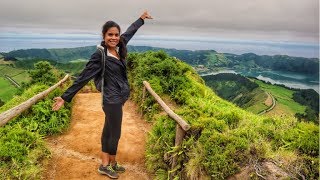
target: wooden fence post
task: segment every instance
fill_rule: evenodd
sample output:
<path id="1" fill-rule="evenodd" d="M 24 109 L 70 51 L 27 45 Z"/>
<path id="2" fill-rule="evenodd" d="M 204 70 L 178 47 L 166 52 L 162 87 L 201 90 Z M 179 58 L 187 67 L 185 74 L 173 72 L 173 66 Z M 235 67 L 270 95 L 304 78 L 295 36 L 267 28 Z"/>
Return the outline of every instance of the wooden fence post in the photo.
<path id="1" fill-rule="evenodd" d="M 143 100 L 144 102 L 145 95 L 145 91 L 148 90 L 148 91 L 155 99 L 169 116 L 177 123 L 176 126 L 175 145 L 176 147 L 181 145 L 182 142 L 184 138 L 186 131 L 188 131 L 190 129 L 190 125 L 178 115 L 173 112 L 164 102 L 153 90 L 150 85 L 147 81 L 143 81 L 144 86 L 143 91 Z M 171 170 L 172 170 L 177 166 L 177 162 L 178 154 L 176 154 L 176 155 L 172 157 L 172 163 Z M 172 172 L 170 175 L 170 179 L 173 179 L 176 173 L 177 172 Z"/>
<path id="2" fill-rule="evenodd" d="M 175 146 L 180 146 L 182 142 L 186 132 L 183 130 L 179 124 L 176 124 L 176 129 L 175 142 Z M 177 154 L 176 156 L 174 156 L 172 160 L 172 164 L 171 169 L 173 170 L 177 164 L 177 160 L 178 156 Z M 173 173 L 172 176 L 173 177 L 175 173 Z"/>
<path id="3" fill-rule="evenodd" d="M 142 103 L 140 104 L 143 104 L 145 100 L 146 90 L 146 88 L 147 87 L 143 86 L 142 93 Z M 142 119 L 143 117 L 143 110 L 141 110 L 140 115 Z"/>

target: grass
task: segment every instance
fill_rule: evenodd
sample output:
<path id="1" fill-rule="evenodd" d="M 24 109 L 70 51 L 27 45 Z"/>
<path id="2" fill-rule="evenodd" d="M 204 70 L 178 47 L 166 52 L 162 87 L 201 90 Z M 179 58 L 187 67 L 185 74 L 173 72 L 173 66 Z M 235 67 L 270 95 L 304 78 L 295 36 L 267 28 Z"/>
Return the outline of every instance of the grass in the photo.
<path id="1" fill-rule="evenodd" d="M 0 76 L 8 75 L 20 84 L 23 82 L 28 82 L 30 79 L 27 70 L 22 69 L 13 67 L 9 65 L 1 64 L 0 65 Z"/>
<path id="2" fill-rule="evenodd" d="M 269 92 L 274 96 L 277 102 L 277 104 L 274 110 L 270 111 L 272 112 L 271 114 L 284 115 L 293 115 L 296 113 L 304 113 L 306 107 L 296 102 L 292 99 L 294 91 L 283 87 L 278 86 L 265 83 L 259 80 L 254 80 L 264 91 Z M 271 111 L 276 111 L 274 112 Z"/>
<path id="3" fill-rule="evenodd" d="M 258 88 L 254 89 L 251 93 L 255 94 L 255 95 L 251 101 L 249 103 L 253 102 L 252 103 L 252 105 L 249 105 L 251 106 L 244 108 L 247 110 L 256 114 L 257 114 L 263 110 L 268 108 L 269 107 L 265 105 L 265 101 L 267 97 L 266 93 L 260 88 Z"/>
<path id="4" fill-rule="evenodd" d="M 88 62 L 88 59 L 78 59 L 70 61 L 69 60 L 70 63 L 79 62 Z"/>
<path id="5" fill-rule="evenodd" d="M 0 88 L 1 86 L 0 95 L 0 99 L 5 102 L 9 101 L 14 95 L 17 91 L 17 88 L 10 83 L 6 78 L 2 77 L 0 77 Z"/>
<path id="6" fill-rule="evenodd" d="M 8 64 L 3 63 L 6 61 L 0 61 L 0 85 L 1 89 L 0 94 L 0 99 L 6 102 L 13 98 L 17 91 L 17 89 L 16 87 L 12 85 L 10 81 L 3 76 L 5 75 L 9 76 L 13 79 L 19 84 L 21 85 L 23 81 L 24 82 L 28 82 L 30 79 L 27 70 L 25 70 L 13 67 L 12 66 L 10 63 Z"/>
<path id="7" fill-rule="evenodd" d="M 1 66 L 3 64 L 13 64 L 15 62 L 11 61 L 4 61 L 3 56 L 2 58 L 0 54 L 0 62 Z"/>

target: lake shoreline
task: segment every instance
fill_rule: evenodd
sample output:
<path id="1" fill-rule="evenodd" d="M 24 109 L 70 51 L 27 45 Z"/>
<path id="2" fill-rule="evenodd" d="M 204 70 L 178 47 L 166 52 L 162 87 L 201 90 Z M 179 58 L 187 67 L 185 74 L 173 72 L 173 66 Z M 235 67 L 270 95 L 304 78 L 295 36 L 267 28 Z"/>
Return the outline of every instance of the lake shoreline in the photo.
<path id="1" fill-rule="evenodd" d="M 312 89 L 319 93 L 319 79 L 316 78 L 316 76 L 309 75 L 300 73 L 288 72 L 284 72 L 264 69 L 264 70 L 260 69 L 258 70 L 252 69 L 249 71 L 242 69 L 224 68 L 222 68 L 218 70 L 212 70 L 204 72 L 203 73 L 199 72 L 198 73 L 201 77 L 204 76 L 215 75 L 223 73 L 228 73 L 239 74 L 248 78 L 252 77 L 267 83 L 270 83 L 274 85 L 278 85 L 283 86 L 290 89 Z"/>

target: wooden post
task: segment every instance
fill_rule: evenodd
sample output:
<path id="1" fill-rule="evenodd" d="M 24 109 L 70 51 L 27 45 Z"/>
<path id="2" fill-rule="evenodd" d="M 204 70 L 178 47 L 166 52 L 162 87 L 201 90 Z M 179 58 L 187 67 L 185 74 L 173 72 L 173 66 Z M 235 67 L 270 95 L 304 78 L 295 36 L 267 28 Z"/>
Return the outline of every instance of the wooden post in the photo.
<path id="1" fill-rule="evenodd" d="M 143 90 L 143 100 L 145 97 L 145 90 L 147 89 L 148 91 L 156 100 L 161 106 L 168 115 L 177 122 L 176 127 L 175 146 L 180 146 L 182 142 L 186 132 L 187 131 L 190 129 L 190 125 L 184 120 L 179 116 L 172 111 L 164 102 L 153 90 L 150 85 L 147 81 L 143 81 L 144 87 L 145 87 Z M 171 170 L 172 170 L 177 166 L 177 162 L 178 154 L 177 154 L 173 157 L 172 158 L 172 165 Z M 170 179 L 173 179 L 175 174 L 177 174 L 174 172 L 170 174 Z"/>
<path id="2" fill-rule="evenodd" d="M 153 90 L 148 82 L 144 81 L 143 80 L 143 84 L 144 84 L 146 88 L 150 93 L 157 101 L 162 107 L 168 115 L 176 121 L 182 128 L 182 129 L 186 131 L 190 129 L 190 125 L 179 116 L 172 111 L 164 102 Z"/>
<path id="3" fill-rule="evenodd" d="M 142 93 L 142 103 L 140 104 L 143 104 L 145 99 L 146 92 L 146 88 L 147 87 L 143 86 Z M 141 118 L 143 118 L 143 111 L 142 109 L 140 114 Z"/>
<path id="4" fill-rule="evenodd" d="M 185 133 L 185 131 L 181 128 L 179 124 L 176 124 L 176 131 L 175 142 L 175 146 L 180 146 L 183 140 Z M 173 157 L 172 161 L 172 165 L 171 169 L 173 170 L 177 164 L 178 153 L 177 155 Z M 175 173 L 173 173 L 172 175 L 172 179 L 173 177 Z"/>
<path id="5" fill-rule="evenodd" d="M 142 93 L 143 91 L 142 98 L 144 102 L 145 99 L 146 87 L 144 85 L 143 88 Z"/>
<path id="6" fill-rule="evenodd" d="M 36 95 L 24 102 L 19 105 L 12 108 L 0 114 L 0 127 L 3 126 L 9 121 L 15 117 L 19 115 L 24 111 L 28 109 L 34 104 L 45 97 L 53 90 L 68 79 L 69 75 L 67 74 L 64 78 L 57 83 L 46 90 Z"/>

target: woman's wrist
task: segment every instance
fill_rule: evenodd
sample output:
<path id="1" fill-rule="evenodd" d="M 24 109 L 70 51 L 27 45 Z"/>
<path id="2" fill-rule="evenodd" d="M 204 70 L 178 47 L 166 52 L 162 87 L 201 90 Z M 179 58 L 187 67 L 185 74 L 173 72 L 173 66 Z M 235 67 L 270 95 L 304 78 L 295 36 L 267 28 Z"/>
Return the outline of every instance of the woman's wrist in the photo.
<path id="1" fill-rule="evenodd" d="M 139 17 L 142 19 L 143 20 L 147 17 L 143 15 Z"/>

